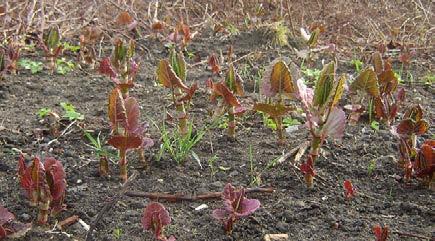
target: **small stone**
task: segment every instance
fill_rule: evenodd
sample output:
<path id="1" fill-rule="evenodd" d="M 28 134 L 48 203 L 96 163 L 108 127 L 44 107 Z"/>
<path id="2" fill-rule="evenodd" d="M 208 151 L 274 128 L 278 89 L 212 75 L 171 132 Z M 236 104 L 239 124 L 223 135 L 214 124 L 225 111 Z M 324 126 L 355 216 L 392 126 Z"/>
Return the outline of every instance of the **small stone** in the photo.
<path id="1" fill-rule="evenodd" d="M 235 170 L 233 171 L 228 175 L 232 177 L 234 176 L 236 176 L 240 173 L 239 172 Z"/>
<path id="2" fill-rule="evenodd" d="M 24 221 L 28 221 L 32 218 L 31 217 L 29 214 L 25 213 L 24 213 L 20 215 L 20 219 Z"/>
<path id="3" fill-rule="evenodd" d="M 83 181 L 80 179 L 79 178 L 76 182 L 77 184 L 81 184 Z"/>
<path id="4" fill-rule="evenodd" d="M 285 241 L 289 240 L 288 238 L 288 234 L 266 234 L 264 238 L 264 241 Z"/>

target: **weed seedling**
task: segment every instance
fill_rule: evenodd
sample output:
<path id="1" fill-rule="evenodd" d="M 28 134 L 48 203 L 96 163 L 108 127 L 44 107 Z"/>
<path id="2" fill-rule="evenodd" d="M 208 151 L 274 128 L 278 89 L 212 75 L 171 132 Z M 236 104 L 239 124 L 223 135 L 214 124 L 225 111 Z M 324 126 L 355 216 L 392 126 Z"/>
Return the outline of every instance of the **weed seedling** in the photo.
<path id="1" fill-rule="evenodd" d="M 20 59 L 18 63 L 19 66 L 27 70 L 30 70 L 32 74 L 34 74 L 38 73 L 42 71 L 44 67 L 44 64 L 41 62 L 37 61 L 33 61 L 29 59 Z"/>
<path id="2" fill-rule="evenodd" d="M 65 172 L 61 162 L 53 158 L 46 158 L 43 164 L 36 156 L 32 161 L 30 165 L 26 167 L 24 156 L 21 155 L 18 162 L 19 171 L 18 172 L 21 186 L 25 191 L 27 197 L 29 198 L 31 206 L 38 207 L 39 211 L 37 222 L 40 224 L 47 224 L 49 213 L 56 214 L 65 209 L 65 205 L 63 203 L 66 187 Z"/>
<path id="3" fill-rule="evenodd" d="M 261 176 L 256 167 L 254 163 L 253 151 L 252 150 L 252 145 L 249 145 L 248 153 L 249 155 L 249 166 L 251 178 L 251 182 L 250 183 L 251 185 L 260 186 L 261 184 Z"/>
<path id="4" fill-rule="evenodd" d="M 243 217 L 247 217 L 254 212 L 260 207 L 260 201 L 256 199 L 247 199 L 245 196 L 245 189 L 241 188 L 237 190 L 229 183 L 224 187 L 222 197 L 224 204 L 224 208 L 217 209 L 213 210 L 212 216 L 217 219 L 223 222 L 223 227 L 227 235 L 231 235 L 233 228 L 235 222 L 239 219 Z"/>
<path id="5" fill-rule="evenodd" d="M 164 227 L 171 223 L 171 219 L 169 213 L 163 205 L 157 202 L 150 202 L 144 210 L 143 215 L 141 221 L 144 229 L 152 231 L 156 240 L 163 241 L 175 241 L 175 237 L 171 235 L 168 239 L 164 234 Z"/>
<path id="6" fill-rule="evenodd" d="M 59 74 L 64 75 L 74 70 L 75 66 L 75 65 L 72 61 L 68 61 L 63 58 L 56 60 L 56 72 Z"/>
<path id="7" fill-rule="evenodd" d="M 100 176 L 107 176 L 109 173 L 109 168 L 108 157 L 109 151 L 104 148 L 100 139 L 100 132 L 95 139 L 89 132 L 85 131 L 84 135 L 85 135 L 87 139 L 91 142 L 91 146 L 96 152 L 96 154 L 99 159 L 99 170 Z"/>
<path id="8" fill-rule="evenodd" d="M 177 162 L 177 164 L 182 164 L 186 159 L 192 152 L 192 148 L 201 140 L 207 131 L 209 127 L 205 126 L 203 129 L 197 130 L 194 134 L 193 129 L 193 124 L 189 123 L 187 129 L 187 133 L 183 135 L 179 132 L 170 132 L 166 129 L 166 125 L 164 124 L 159 129 L 161 134 L 162 142 L 157 159 L 159 161 L 162 157 L 164 153 L 168 153 L 171 158 Z"/>
<path id="9" fill-rule="evenodd" d="M 80 120 L 84 120 L 84 115 L 80 113 L 76 112 L 75 107 L 70 103 L 65 102 L 61 102 L 60 104 L 63 109 L 64 113 L 65 114 L 61 117 L 67 119 L 70 121 Z"/>
<path id="10" fill-rule="evenodd" d="M 321 147 L 328 136 L 334 139 L 339 139 L 343 136 L 345 127 L 345 114 L 342 109 L 337 106 L 340 100 L 344 90 L 345 76 L 343 75 L 338 79 L 335 78 L 335 62 L 328 63 L 330 64 L 325 65 L 319 78 L 316 83 L 314 91 L 306 86 L 300 78 L 297 83 L 299 99 L 301 100 L 304 111 L 306 115 L 306 124 L 311 134 L 311 146 L 309 155 L 307 161 L 301 164 L 300 169 L 304 174 L 306 183 L 308 188 L 313 188 L 313 179 L 315 175 L 314 164 L 319 155 Z"/>

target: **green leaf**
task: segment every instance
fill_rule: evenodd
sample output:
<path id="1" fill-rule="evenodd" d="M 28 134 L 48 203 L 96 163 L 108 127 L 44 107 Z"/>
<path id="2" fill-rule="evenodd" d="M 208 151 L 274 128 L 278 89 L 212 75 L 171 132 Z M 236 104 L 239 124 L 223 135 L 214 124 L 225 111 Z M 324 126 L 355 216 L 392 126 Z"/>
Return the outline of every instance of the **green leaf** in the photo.
<path id="1" fill-rule="evenodd" d="M 42 62 L 34 61 L 27 59 L 21 59 L 18 61 L 18 65 L 23 68 L 27 70 L 30 70 L 32 74 L 35 74 L 42 71 L 43 70 L 43 66 L 44 64 Z"/>
<path id="2" fill-rule="evenodd" d="M 186 64 L 184 58 L 184 56 L 180 53 L 176 53 L 175 50 L 172 50 L 169 58 L 170 60 L 171 66 L 177 76 L 184 82 L 186 79 L 186 71 L 187 73 Z"/>
<path id="3" fill-rule="evenodd" d="M 53 111 L 49 108 L 42 108 L 38 110 L 37 115 L 38 113 L 39 118 L 41 118 L 41 119 L 45 117 L 51 112 Z"/>
<path id="4" fill-rule="evenodd" d="M 370 127 L 375 130 L 378 131 L 379 131 L 379 122 L 375 121 L 373 121 L 370 123 Z"/>
<path id="5" fill-rule="evenodd" d="M 61 117 L 69 119 L 71 121 L 78 120 L 82 120 L 84 119 L 84 115 L 75 111 L 75 109 L 73 105 L 69 103 L 63 102 L 60 103 L 65 112 L 65 114 Z"/>
<path id="6" fill-rule="evenodd" d="M 46 46 L 49 48 L 47 49 L 53 50 L 57 48 L 59 44 L 60 39 L 60 35 L 59 30 L 57 27 L 53 27 L 49 29 L 49 32 L 46 39 Z"/>
<path id="7" fill-rule="evenodd" d="M 333 90 L 334 86 L 335 72 L 335 66 L 334 62 L 330 62 L 329 64 L 325 65 L 316 84 L 314 92 L 314 105 L 317 106 L 322 107 L 327 103 L 332 90 Z"/>
<path id="8" fill-rule="evenodd" d="M 380 93 L 377 77 L 376 72 L 375 74 L 374 70 L 370 67 L 362 71 L 356 79 L 350 86 L 351 90 L 355 91 L 359 91 L 359 90 L 367 92 L 370 96 L 375 97 L 379 97 Z"/>
<path id="9" fill-rule="evenodd" d="M 63 45 L 63 49 L 66 50 L 76 53 L 77 52 L 80 50 L 80 46 L 78 45 L 73 45 L 67 42 L 65 42 L 61 45 Z"/>

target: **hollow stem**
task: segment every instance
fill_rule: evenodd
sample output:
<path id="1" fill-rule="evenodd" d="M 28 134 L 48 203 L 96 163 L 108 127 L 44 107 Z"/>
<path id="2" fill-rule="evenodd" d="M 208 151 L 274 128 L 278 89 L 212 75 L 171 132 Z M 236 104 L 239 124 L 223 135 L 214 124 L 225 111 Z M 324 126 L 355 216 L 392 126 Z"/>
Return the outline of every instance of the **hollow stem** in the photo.
<path id="1" fill-rule="evenodd" d="M 39 211 L 37 219 L 37 221 L 39 224 L 43 224 L 47 223 L 50 206 L 50 197 L 49 197 L 42 191 L 41 190 L 40 194 Z"/>
<path id="2" fill-rule="evenodd" d="M 278 142 L 279 145 L 284 145 L 286 140 L 285 135 L 283 128 L 283 118 L 281 117 L 277 117 L 279 118 L 275 118 L 276 126 L 277 128 Z"/>
<path id="3" fill-rule="evenodd" d="M 125 182 L 126 182 L 128 178 L 127 169 L 127 163 L 126 154 L 126 150 L 121 150 L 119 151 L 120 159 L 119 163 L 120 171 L 120 178 Z"/>
<path id="4" fill-rule="evenodd" d="M 234 107 L 230 107 L 228 113 L 228 134 L 230 138 L 235 139 L 236 130 L 236 122 L 234 112 Z"/>
<path id="5" fill-rule="evenodd" d="M 311 161 L 313 170 L 314 170 L 315 164 L 315 162 L 319 154 L 322 141 L 320 137 L 318 136 L 312 136 L 313 139 L 312 140 L 310 150 L 309 157 Z M 304 177 L 306 182 L 307 188 L 313 188 L 314 186 L 314 177 L 313 173 L 308 173 L 310 172 L 306 173 Z"/>

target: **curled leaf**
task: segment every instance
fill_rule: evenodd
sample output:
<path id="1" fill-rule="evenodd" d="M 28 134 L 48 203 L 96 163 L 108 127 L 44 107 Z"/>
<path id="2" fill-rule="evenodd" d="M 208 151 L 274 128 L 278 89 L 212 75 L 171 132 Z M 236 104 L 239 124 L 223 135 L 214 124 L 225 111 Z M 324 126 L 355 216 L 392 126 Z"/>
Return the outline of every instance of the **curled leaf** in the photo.
<path id="1" fill-rule="evenodd" d="M 180 88 L 185 90 L 189 89 L 175 73 L 174 71 L 167 60 L 161 60 L 159 63 L 158 67 L 156 72 L 158 80 L 162 85 L 168 88 Z"/>
<path id="2" fill-rule="evenodd" d="M 275 118 L 283 116 L 295 108 L 287 106 L 280 104 L 273 104 L 259 103 L 255 103 L 253 109 L 256 111 L 260 111 L 265 113 L 270 116 L 270 117 Z"/>
<path id="3" fill-rule="evenodd" d="M 270 66 L 266 70 L 262 82 L 262 92 L 265 96 L 269 97 L 273 97 L 277 94 L 294 94 L 296 91 L 296 87 L 293 81 L 292 76 L 288 67 L 285 62 L 281 59 L 276 59 L 278 60 L 273 61 Z"/>
<path id="4" fill-rule="evenodd" d="M 351 85 L 350 87 L 352 91 L 359 91 L 359 90 L 367 92 L 369 95 L 376 98 L 380 96 L 380 92 L 378 84 L 378 82 L 376 74 L 371 68 L 367 68 L 361 72 L 356 79 Z"/>
<path id="5" fill-rule="evenodd" d="M 165 236 L 163 236 L 163 232 L 164 226 L 168 225 L 171 223 L 171 219 L 168 212 L 163 205 L 157 202 L 150 202 L 144 210 L 143 215 L 141 221 L 142 221 L 142 225 L 145 230 L 149 230 L 153 231 L 156 238 L 157 239 L 161 239 Z"/>

